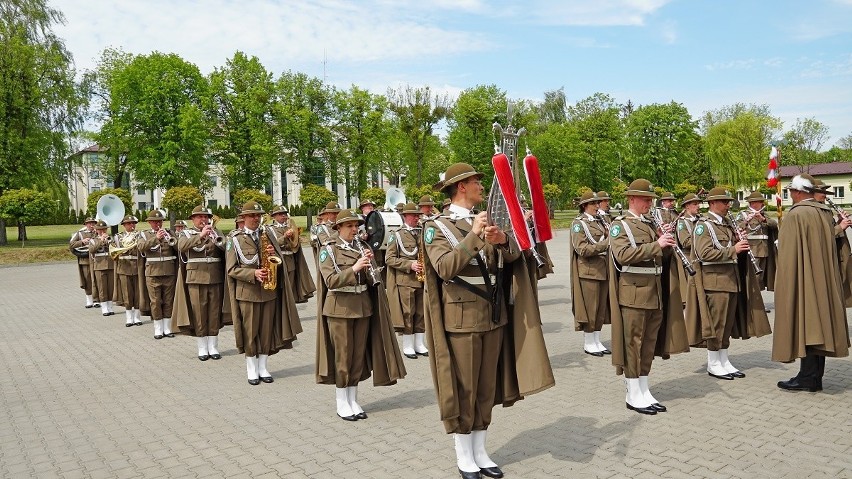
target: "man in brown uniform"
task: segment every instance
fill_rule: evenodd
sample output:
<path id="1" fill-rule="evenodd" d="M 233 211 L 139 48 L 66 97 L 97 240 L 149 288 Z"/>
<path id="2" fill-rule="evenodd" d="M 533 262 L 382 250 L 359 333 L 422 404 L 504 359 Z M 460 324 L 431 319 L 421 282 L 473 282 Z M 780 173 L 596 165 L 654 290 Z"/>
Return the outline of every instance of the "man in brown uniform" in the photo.
<path id="1" fill-rule="evenodd" d="M 432 197 L 428 195 L 423 195 L 419 200 L 417 206 L 421 214 L 427 216 L 433 216 L 438 213 L 434 201 Z"/>
<path id="2" fill-rule="evenodd" d="M 846 233 L 852 222 L 846 214 L 841 215 L 835 211 L 833 218 L 838 254 L 842 291 L 844 299 L 844 303 L 846 307 L 852 306 L 852 276 L 852 262 L 850 256 L 852 252 L 849 238 Z M 827 195 L 834 194 L 828 191 L 829 187 L 822 180 L 814 178 L 813 182 L 814 188 L 814 200 L 822 203 L 826 203 Z"/>
<path id="3" fill-rule="evenodd" d="M 783 227 L 779 229 L 778 252 L 778 279 L 775 292 L 776 304 L 772 357 L 772 361 L 789 362 L 801 357 L 799 374 L 787 381 L 778 381 L 778 387 L 786 390 L 815 392 L 823 389 L 822 381 L 825 368 L 825 357 L 847 357 L 849 348 L 849 336 L 842 294 L 831 209 L 813 199 L 813 179 L 808 175 L 796 175 L 788 187 L 794 204 L 784 218 Z"/>
<path id="4" fill-rule="evenodd" d="M 96 235 L 88 244 L 89 251 L 91 256 L 91 265 L 94 285 L 92 290 L 97 291 L 96 299 L 100 304 L 103 317 L 114 315 L 112 295 L 114 288 L 114 263 L 109 254 L 109 247 L 111 240 L 107 233 L 108 225 L 102 220 L 95 223 Z"/>
<path id="5" fill-rule="evenodd" d="M 331 241 L 321 247 L 318 259 L 319 273 L 323 282 L 319 296 L 321 312 L 317 320 L 318 341 L 316 369 L 317 383 L 336 385 L 336 413 L 342 419 L 348 421 L 366 419 L 367 415 L 357 401 L 358 383 L 374 375 L 374 385 L 383 386 L 395 384 L 396 380 L 405 376 L 405 370 L 389 319 L 387 300 L 377 271 L 371 265 L 372 251 L 357 239 L 357 229 L 364 222 L 357 214 L 345 209 L 336 219 L 334 226 L 338 233 Z"/>
<path id="6" fill-rule="evenodd" d="M 746 233 L 750 249 L 757 260 L 759 267 L 764 271 L 759 279 L 761 283 L 761 289 L 774 290 L 776 253 L 775 242 L 778 232 L 778 222 L 774 219 L 767 218 L 764 214 L 766 199 L 759 191 L 754 191 L 744 199 L 748 203 L 749 207 L 737 215 L 738 226 Z"/>
<path id="7" fill-rule="evenodd" d="M 693 240 L 692 242 L 693 233 L 696 223 L 700 218 L 699 213 L 702 200 L 695 194 L 688 193 L 681 202 L 683 213 L 677 223 L 677 238 L 679 246 L 688 258 L 692 258 Z M 681 295 L 685 306 L 686 297 L 688 290 L 688 286 L 692 279 L 685 269 L 681 262 L 679 273 Z"/>
<path id="8" fill-rule="evenodd" d="M 194 227 L 185 229 L 178 238 L 177 248 L 186 267 L 181 267 L 178 276 L 174 308 L 176 324 L 182 333 L 197 337 L 198 360 L 222 359 L 218 349 L 218 332 L 224 324 L 223 316 L 224 276 L 224 239 L 211 223 L 212 213 L 203 206 L 196 206 L 190 216 Z"/>
<path id="9" fill-rule="evenodd" d="M 610 303 L 612 314 L 612 361 L 618 375 L 624 373 L 627 385 L 626 407 L 642 414 L 654 414 L 667 410 L 649 392 L 648 377 L 655 354 L 666 358 L 673 353 L 688 351 L 680 297 L 671 297 L 670 289 L 663 287 L 662 278 L 669 275 L 670 262 L 664 262 L 664 256 L 670 256 L 676 241 L 669 231 L 657 232 L 645 216 L 650 212 L 653 199 L 657 197 L 650 182 L 644 179 L 635 179 L 625 192 L 629 209 L 624 216 L 614 219 L 610 229 L 610 249 L 612 261 L 609 269 Z"/>
<path id="10" fill-rule="evenodd" d="M 125 307 L 126 321 L 125 327 L 129 327 L 134 325 L 141 326 L 141 310 L 142 298 L 140 292 L 142 286 L 140 282 L 140 271 L 137 252 L 135 248 L 124 252 L 118 256 L 115 267 L 116 273 L 118 297 L 118 303 Z M 116 247 L 122 247 L 128 244 L 137 236 L 136 227 L 138 220 L 135 216 L 129 215 L 124 217 L 121 224 L 126 230 L 116 235 L 114 241 Z"/>
<path id="11" fill-rule="evenodd" d="M 314 249 L 315 258 L 317 258 L 319 248 L 333 239 L 336 233 L 333 227 L 337 216 L 341 210 L 339 204 L 330 201 L 326 206 L 318 215 L 318 222 L 312 228 L 311 235 L 312 245 Z"/>
<path id="12" fill-rule="evenodd" d="M 572 310 L 575 320 L 575 330 L 584 332 L 584 353 L 598 357 L 612 353 L 600 342 L 600 332 L 604 324 L 610 323 L 610 311 L 608 306 L 607 259 L 609 245 L 607 228 L 597 215 L 599 203 L 596 193 L 589 191 L 582 195 L 579 202 L 580 214 L 571 224 L 571 286 Z"/>
<path id="13" fill-rule="evenodd" d="M 596 193 L 599 202 L 597 214 L 608 224 L 612 222 L 612 217 L 610 213 L 610 202 L 611 198 L 608 192 L 602 190 Z"/>
<path id="14" fill-rule="evenodd" d="M 277 253 L 280 249 L 273 228 L 259 225 L 264 212 L 259 203 L 249 202 L 243 206 L 241 212 L 245 219 L 245 228 L 229 239 L 227 247 L 227 270 L 234 321 L 234 327 L 238 350 L 245 354 L 248 384 L 272 383 L 274 379 L 268 369 L 268 358 L 283 349 L 291 348 L 297 334 L 302 331 L 286 272 L 282 270 L 283 263 Z M 276 283 L 282 283 L 280 287 L 264 284 L 274 272 L 276 276 Z M 262 261 L 264 255 L 278 258 L 278 264 Z"/>
<path id="15" fill-rule="evenodd" d="M 747 238 L 739 239 L 733 225 L 728 219 L 728 212 L 734 199 L 729 190 L 721 187 L 711 189 L 706 199 L 709 207 L 706 216 L 697 222 L 693 234 L 692 254 L 695 259 L 696 275 L 691 285 L 687 299 L 687 320 L 691 346 L 707 347 L 707 371 L 709 376 L 726 380 L 746 377 L 729 361 L 728 350 L 732 336 L 745 339 L 752 334 L 758 337 L 770 333 L 769 325 L 753 268 L 747 260 L 738 261 L 738 257 L 750 250 Z M 749 286 L 753 286 L 753 291 L 749 291 Z"/>
<path id="16" fill-rule="evenodd" d="M 149 298 L 151 302 L 151 316 L 155 326 L 154 339 L 160 340 L 164 337 L 174 337 L 171 327 L 171 322 L 177 274 L 177 239 L 166 230 L 162 228 L 164 218 L 160 210 L 151 210 L 146 219 L 152 230 L 139 233 L 138 251 L 141 256 L 145 258 L 145 280 Z"/>
<path id="17" fill-rule="evenodd" d="M 471 210 L 483 201 L 482 175 L 466 163 L 455 163 L 448 168 L 443 179 L 435 188 L 444 191 L 451 200 L 447 215 L 425 222 L 423 236 L 426 263 L 425 314 L 430 362 L 442 419 L 446 432 L 454 436 L 458 470 L 464 478 L 503 477 L 502 471 L 489 457 L 486 450 L 487 430 L 490 424 L 492 407 L 501 403 L 508 407 L 518 399 L 551 387 L 554 381 L 541 330 L 538 306 L 523 255 L 515 247 L 510 237 L 497 226 L 487 224 L 486 212 L 476 213 Z M 510 309 L 510 298 L 515 302 Z"/>
<path id="18" fill-rule="evenodd" d="M 276 240 L 280 247 L 281 256 L 284 263 L 284 270 L 288 276 L 288 282 L 293 290 L 292 294 L 297 303 L 306 303 L 317 289 L 310 274 L 302 249 L 299 231 L 298 227 L 290 221 L 289 212 L 286 207 L 276 206 L 271 213 L 273 220 L 271 231 L 275 234 Z"/>
<path id="19" fill-rule="evenodd" d="M 665 191 L 660 198 L 660 207 L 656 210 L 663 224 L 669 224 L 673 223 L 678 214 L 675 208 L 676 199 L 672 192 Z"/>
<path id="20" fill-rule="evenodd" d="M 100 305 L 93 300 L 93 276 L 91 268 L 91 257 L 89 251 L 89 244 L 96 237 L 95 226 L 97 222 L 94 218 L 89 217 L 85 219 L 84 226 L 73 234 L 69 242 L 69 247 L 72 253 L 77 257 L 80 282 L 80 288 L 84 290 L 86 299 L 85 309 L 92 308 Z"/>
<path id="21" fill-rule="evenodd" d="M 185 221 L 183 220 L 176 220 L 173 227 L 174 237 L 178 237 L 181 233 L 187 226 Z"/>
<path id="22" fill-rule="evenodd" d="M 418 261 L 419 251 L 419 241 L 422 229 L 418 225 L 421 212 L 414 203 L 408 203 L 402 213 L 404 225 L 389 235 L 386 253 L 386 262 L 388 269 L 387 291 L 391 318 L 397 332 L 402 334 L 403 354 L 410 359 L 417 359 L 418 355 L 428 356 L 428 350 L 425 345 L 425 325 L 423 315 L 423 283 L 417 279 L 418 274 L 423 272 L 423 264 Z"/>

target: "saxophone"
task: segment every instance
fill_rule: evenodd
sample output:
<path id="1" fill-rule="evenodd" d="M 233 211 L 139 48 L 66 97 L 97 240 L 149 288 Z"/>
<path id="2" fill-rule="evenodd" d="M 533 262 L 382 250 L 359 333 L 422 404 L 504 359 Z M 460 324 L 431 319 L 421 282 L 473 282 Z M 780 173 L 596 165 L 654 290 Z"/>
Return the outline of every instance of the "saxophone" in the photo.
<path id="1" fill-rule="evenodd" d="M 267 250 L 269 245 L 271 244 L 268 236 L 267 227 L 263 226 L 260 230 L 260 267 L 267 271 L 267 279 L 262 283 L 263 289 L 269 290 L 273 290 L 277 288 L 277 266 L 281 264 L 282 262 L 281 258 L 275 255 L 268 254 Z"/>
<path id="2" fill-rule="evenodd" d="M 421 283 L 425 282 L 426 277 L 425 264 L 424 248 L 422 246 L 424 245 L 419 245 L 417 262 L 418 262 L 421 268 L 419 272 L 416 273 L 416 280 Z"/>

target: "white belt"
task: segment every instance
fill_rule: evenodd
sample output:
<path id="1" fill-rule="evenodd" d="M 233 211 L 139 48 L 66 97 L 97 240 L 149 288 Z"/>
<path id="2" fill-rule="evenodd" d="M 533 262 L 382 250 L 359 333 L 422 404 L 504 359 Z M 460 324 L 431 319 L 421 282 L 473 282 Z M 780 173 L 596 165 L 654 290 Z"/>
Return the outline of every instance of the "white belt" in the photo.
<path id="1" fill-rule="evenodd" d="M 631 266 L 621 266 L 621 273 L 643 274 L 661 275 L 662 271 L 662 266 L 648 267 Z"/>
<path id="2" fill-rule="evenodd" d="M 110 254 L 106 252 L 101 252 L 103 253 L 95 253 L 94 256 L 96 257 L 100 257 L 107 256 Z"/>
<path id="3" fill-rule="evenodd" d="M 189 258 L 186 263 L 211 263 L 220 262 L 222 258 L 214 257 L 200 257 L 196 258 Z"/>
<path id="4" fill-rule="evenodd" d="M 292 251 L 286 251 L 282 250 L 282 254 L 287 255 L 292 255 L 295 253 Z"/>
<path id="5" fill-rule="evenodd" d="M 486 284 L 482 276 L 459 276 L 459 278 L 472 285 L 484 285 Z M 489 275 L 489 280 L 491 285 L 494 285 L 496 282 L 496 275 Z"/>
<path id="6" fill-rule="evenodd" d="M 151 262 L 162 262 L 175 260 L 178 257 L 174 256 L 166 256 L 164 257 L 148 257 L 146 261 L 150 263 Z"/>
<path id="7" fill-rule="evenodd" d="M 133 255 L 123 255 L 118 257 L 120 258 L 118 259 L 129 260 L 136 260 L 137 258 L 137 256 Z"/>
<path id="8" fill-rule="evenodd" d="M 766 240 L 768 239 L 768 235 L 748 235 L 747 238 L 749 240 Z"/>
<path id="9" fill-rule="evenodd" d="M 735 260 L 725 260 L 727 261 L 723 261 L 709 262 L 701 261 L 702 266 L 703 265 L 720 265 L 735 264 L 738 262 Z"/>
<path id="10" fill-rule="evenodd" d="M 361 293 L 367 290 L 367 285 L 357 285 L 355 286 L 346 286 L 339 288 L 327 290 L 330 292 L 355 293 Z"/>

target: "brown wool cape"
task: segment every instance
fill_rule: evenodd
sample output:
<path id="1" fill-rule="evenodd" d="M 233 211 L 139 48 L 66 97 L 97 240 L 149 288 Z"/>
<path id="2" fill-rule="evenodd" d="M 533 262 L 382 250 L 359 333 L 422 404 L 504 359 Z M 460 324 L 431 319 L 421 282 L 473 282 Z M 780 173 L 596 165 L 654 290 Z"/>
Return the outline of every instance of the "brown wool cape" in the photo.
<path id="1" fill-rule="evenodd" d="M 778 275 L 775 286 L 775 332 L 773 338 L 772 361 L 789 362 L 806 356 L 808 352 L 831 357 L 847 357 L 850 344 L 842 291 L 833 225 L 830 219 L 831 213 L 830 208 L 813 200 L 804 200 L 794 205 L 785 216 L 779 232 L 778 249 Z"/>

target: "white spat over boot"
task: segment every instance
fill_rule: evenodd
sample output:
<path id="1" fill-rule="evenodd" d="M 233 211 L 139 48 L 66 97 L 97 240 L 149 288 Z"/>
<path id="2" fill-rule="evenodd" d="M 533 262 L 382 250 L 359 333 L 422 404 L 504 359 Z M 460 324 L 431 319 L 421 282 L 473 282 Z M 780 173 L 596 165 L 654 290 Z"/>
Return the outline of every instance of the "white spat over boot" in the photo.
<path id="1" fill-rule="evenodd" d="M 667 408 L 658 402 L 651 394 L 649 389 L 648 376 L 639 376 L 639 383 L 640 391 L 643 397 L 646 402 L 650 403 L 650 407 L 654 409 L 658 412 L 663 412 L 667 411 Z"/>
<path id="2" fill-rule="evenodd" d="M 598 357 L 603 357 L 603 352 L 599 350 L 594 338 L 594 333 L 584 333 L 584 353 Z"/>
<path id="3" fill-rule="evenodd" d="M 642 393 L 638 378 L 626 378 L 627 390 L 626 407 L 641 414 L 655 415 L 658 412 L 651 407 L 651 403 L 645 399 Z"/>
<path id="4" fill-rule="evenodd" d="M 402 351 L 405 356 L 410 359 L 416 359 L 417 355 L 414 349 L 414 336 L 412 335 L 402 334 L 402 345 L 403 343 Z"/>
<path id="5" fill-rule="evenodd" d="M 163 338 L 163 320 L 153 320 L 154 326 L 154 339 L 158 340 Z"/>
<path id="6" fill-rule="evenodd" d="M 611 354 L 611 351 L 607 349 L 605 345 L 601 342 L 600 335 L 600 331 L 595 331 L 594 333 L 594 337 L 595 343 L 598 348 L 599 351 L 604 353 L 605 354 Z"/>
<path id="7" fill-rule="evenodd" d="M 357 417 L 351 407 L 348 398 L 348 388 L 335 388 L 336 400 L 336 405 L 337 415 L 342 419 L 348 421 L 356 421 Z"/>
<path id="8" fill-rule="evenodd" d="M 503 472 L 489 457 L 486 450 L 487 430 L 477 430 L 471 432 L 471 439 L 475 464 L 480 468 L 480 473 L 488 477 L 497 478 L 503 477 Z"/>
<path id="9" fill-rule="evenodd" d="M 708 355 L 708 363 L 707 367 L 708 375 L 721 379 L 730 380 L 734 379 L 722 366 L 720 360 L 720 351 L 712 351 L 708 349 L 707 353 Z"/>
<path id="10" fill-rule="evenodd" d="M 208 348 L 207 338 L 203 336 L 199 337 L 196 337 L 197 342 L 198 354 L 198 360 L 205 361 L 209 359 L 209 355 Z"/>
<path id="11" fill-rule="evenodd" d="M 260 381 L 258 373 L 259 365 L 259 360 L 257 356 L 246 356 L 246 362 L 248 383 L 251 385 L 256 385 L 260 384 Z"/>
<path id="12" fill-rule="evenodd" d="M 460 472 L 464 478 L 476 478 L 480 477 L 480 467 L 476 464 L 473 453 L 472 434 L 459 434 L 454 434 L 455 447 L 457 458 L 457 465 Z"/>
<path id="13" fill-rule="evenodd" d="M 174 337 L 174 335 L 171 329 L 171 323 L 172 319 L 170 318 L 163 318 L 163 335 L 166 337 Z"/>
<path id="14" fill-rule="evenodd" d="M 734 378 L 744 378 L 745 374 L 740 371 L 730 363 L 728 352 L 728 349 L 719 349 L 720 358 L 720 362 L 723 369 Z"/>
<path id="15" fill-rule="evenodd" d="M 217 349 L 218 343 L 218 336 L 207 336 L 206 339 L 207 341 L 208 353 L 211 359 L 216 360 L 221 359 L 221 355 Z"/>
<path id="16" fill-rule="evenodd" d="M 425 333 L 414 333 L 414 350 L 417 355 L 428 356 L 428 349 L 425 343 Z"/>
<path id="17" fill-rule="evenodd" d="M 268 361 L 269 355 L 264 355 L 262 354 L 258 356 L 258 371 L 259 379 L 265 383 L 272 383 L 274 380 L 267 368 Z"/>

